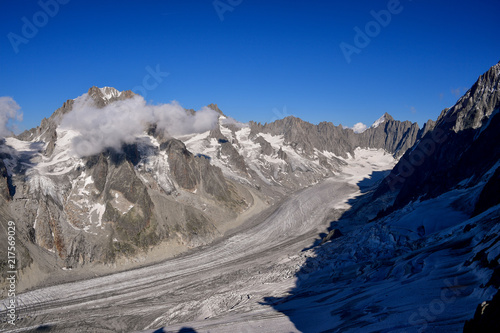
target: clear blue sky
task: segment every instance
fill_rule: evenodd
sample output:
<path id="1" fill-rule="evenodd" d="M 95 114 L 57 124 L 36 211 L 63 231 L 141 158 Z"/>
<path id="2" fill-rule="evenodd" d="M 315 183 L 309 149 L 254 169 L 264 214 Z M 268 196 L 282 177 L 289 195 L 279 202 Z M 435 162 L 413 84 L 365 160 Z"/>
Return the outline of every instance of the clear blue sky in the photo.
<path id="1" fill-rule="evenodd" d="M 398 119 L 416 121 L 421 124 L 430 118 L 435 119 L 443 108 L 453 105 L 461 94 L 474 83 L 478 76 L 500 60 L 500 4 L 499 0 L 469 1 L 447 1 L 401 0 L 397 13 L 392 14 L 390 23 L 371 32 L 370 42 L 352 55 L 348 64 L 339 45 L 343 42 L 355 46 L 355 26 L 365 31 L 366 24 L 374 20 L 370 12 L 386 10 L 390 1 L 325 1 L 219 0 L 216 5 L 229 4 L 231 8 L 219 15 L 212 0 L 118 1 L 65 0 L 53 17 L 41 14 L 42 8 L 37 1 L 15 0 L 1 0 L 0 11 L 0 96 L 12 96 L 22 108 L 24 119 L 21 129 L 37 126 L 43 117 L 47 117 L 66 100 L 84 94 L 90 86 L 111 86 L 124 90 L 140 86 L 148 73 L 146 67 L 170 73 L 155 88 L 147 91 L 146 99 L 156 104 L 177 100 L 186 108 L 198 109 L 210 103 L 217 103 L 224 112 L 241 121 L 269 122 L 279 117 L 292 114 L 314 123 L 325 120 L 351 127 L 356 122 L 370 124 L 386 111 Z M 18 44 L 16 53 L 9 38 L 9 32 L 23 38 L 23 16 L 31 23 L 36 19 L 40 26 L 37 33 Z"/>

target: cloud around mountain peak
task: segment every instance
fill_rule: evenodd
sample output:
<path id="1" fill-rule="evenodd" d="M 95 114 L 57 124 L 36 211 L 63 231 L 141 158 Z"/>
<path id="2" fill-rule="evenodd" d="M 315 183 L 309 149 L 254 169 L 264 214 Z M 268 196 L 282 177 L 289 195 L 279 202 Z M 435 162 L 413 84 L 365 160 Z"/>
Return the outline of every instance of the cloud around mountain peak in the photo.
<path id="1" fill-rule="evenodd" d="M 176 101 L 166 104 L 152 105 L 147 103 L 142 96 L 136 95 L 123 100 L 117 100 L 102 107 L 97 107 L 88 94 L 84 94 L 75 100 L 72 111 L 66 114 L 61 123 L 61 128 L 73 130 L 79 133 L 72 142 L 74 152 L 81 157 L 97 154 L 110 147 L 119 151 L 124 143 L 133 143 L 137 137 L 144 132 L 148 124 L 156 124 L 158 129 L 168 136 L 177 136 L 203 132 L 211 129 L 217 124 L 219 113 L 207 107 L 193 113 L 189 113 Z"/>

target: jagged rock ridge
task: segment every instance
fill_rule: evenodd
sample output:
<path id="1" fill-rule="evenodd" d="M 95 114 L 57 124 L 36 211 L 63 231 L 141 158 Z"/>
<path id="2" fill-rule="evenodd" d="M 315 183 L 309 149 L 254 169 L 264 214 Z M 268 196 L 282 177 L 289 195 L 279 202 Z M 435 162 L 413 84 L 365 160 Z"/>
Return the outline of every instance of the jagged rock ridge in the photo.
<path id="1" fill-rule="evenodd" d="M 496 142 L 500 140 L 498 128 L 500 120 L 499 112 L 500 108 L 500 93 L 499 89 L 500 75 L 500 63 L 487 70 L 485 74 L 481 75 L 477 81 L 453 107 L 442 112 L 432 130 L 426 132 L 424 136 L 418 140 L 414 147 L 406 152 L 386 180 L 381 185 L 377 191 L 379 196 L 389 192 L 397 193 L 394 203 L 394 208 L 399 208 L 418 198 L 427 198 L 436 197 L 458 186 L 472 187 L 482 182 L 488 182 L 495 172 L 500 158 L 500 149 Z M 496 181 L 494 176 L 490 181 Z"/>

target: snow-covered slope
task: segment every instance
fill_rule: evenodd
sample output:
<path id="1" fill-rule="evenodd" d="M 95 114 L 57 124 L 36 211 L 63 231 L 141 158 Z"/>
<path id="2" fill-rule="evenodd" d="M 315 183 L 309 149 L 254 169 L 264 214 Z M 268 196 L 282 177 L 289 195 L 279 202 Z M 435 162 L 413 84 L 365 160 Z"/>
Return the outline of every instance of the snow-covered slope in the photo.
<path id="1" fill-rule="evenodd" d="M 226 176 L 239 181 L 259 187 L 263 185 L 280 186 L 296 189 L 316 183 L 321 179 L 331 176 L 340 170 L 342 166 L 346 164 L 345 160 L 327 151 L 320 151 L 316 149 L 313 154 L 308 154 L 300 149 L 295 148 L 284 140 L 284 135 L 274 135 L 266 133 L 253 133 L 249 124 L 233 123 L 225 124 L 226 116 L 221 116 L 217 130 L 181 138 L 186 145 L 187 149 L 195 154 L 209 158 L 212 164 L 220 168 Z M 239 159 L 243 164 L 234 163 Z M 215 131 L 221 134 L 216 136 Z"/>
<path id="2" fill-rule="evenodd" d="M 389 120 L 393 120 L 392 118 L 389 114 L 385 113 L 378 119 L 371 125 L 371 128 L 376 128 L 383 123 Z"/>
<path id="3" fill-rule="evenodd" d="M 326 227 L 332 212 L 345 208 L 348 201 L 359 193 L 355 183 L 372 172 L 390 169 L 394 163 L 392 156 L 379 150 L 358 150 L 355 158 L 349 160 L 343 174 L 292 194 L 280 204 L 270 207 L 268 211 L 251 219 L 236 232 L 213 244 L 191 253 L 161 264 L 105 277 L 46 288 L 20 295 L 20 300 L 27 306 L 31 306 L 37 314 L 44 313 L 44 322 L 51 322 L 61 314 L 61 307 L 74 314 L 70 318 L 64 315 L 58 319 L 58 330 L 73 330 L 79 327 L 87 327 L 98 332 L 103 331 L 100 327 L 105 321 L 110 323 L 107 329 L 116 331 L 125 330 L 130 331 L 161 326 L 191 320 L 218 317 L 229 312 L 237 316 L 226 319 L 231 322 L 241 314 L 258 318 L 261 312 L 261 303 L 266 297 L 286 295 L 286 289 L 294 286 L 293 276 L 308 259 L 310 252 L 299 253 L 301 249 L 310 244 L 317 235 L 317 231 Z M 99 306 L 111 302 L 121 304 L 120 320 L 115 322 L 112 318 L 118 315 L 112 307 L 107 310 Z M 41 317 L 35 316 L 23 319 L 23 327 L 37 325 Z M 88 310 L 86 303 L 91 301 L 96 307 Z M 50 310 L 43 302 L 50 302 L 53 306 Z M 87 321 L 92 311 L 92 322 Z M 154 304 L 143 301 L 149 298 Z M 294 326 L 288 321 L 288 327 Z M 269 311 L 272 307 L 264 307 Z"/>
<path id="4" fill-rule="evenodd" d="M 99 89 L 103 95 L 103 99 L 108 100 L 113 99 L 111 98 L 116 98 L 120 96 L 121 92 L 116 89 L 112 87 L 102 87 L 104 88 L 99 88 Z"/>
<path id="5" fill-rule="evenodd" d="M 214 244 L 184 256 L 150 267 L 74 283 L 35 290 L 18 296 L 24 305 L 31 308 L 34 315 L 22 318 L 23 327 L 30 328 L 49 323 L 58 331 L 73 330 L 83 327 L 98 332 L 127 330 L 152 332 L 161 327 L 166 331 L 177 331 L 184 327 L 191 327 L 198 332 L 321 332 L 327 330 L 374 332 L 378 331 L 397 332 L 426 330 L 436 332 L 458 331 L 481 300 L 489 298 L 496 290 L 488 285 L 492 270 L 484 265 L 484 259 L 493 260 L 499 255 L 498 226 L 500 207 L 496 207 L 472 219 L 456 208 L 459 202 L 467 202 L 476 191 L 456 190 L 433 200 L 415 203 L 382 219 L 366 222 L 360 215 L 340 217 L 341 209 L 372 209 L 359 194 L 368 192 L 353 184 L 363 184 L 378 172 L 390 169 L 394 162 L 390 155 L 378 150 L 357 150 L 356 158 L 351 159 L 341 174 L 294 194 L 262 216 L 257 216 L 237 232 Z M 327 227 L 331 219 L 338 220 L 332 224 L 345 235 L 318 247 L 317 232 Z"/>

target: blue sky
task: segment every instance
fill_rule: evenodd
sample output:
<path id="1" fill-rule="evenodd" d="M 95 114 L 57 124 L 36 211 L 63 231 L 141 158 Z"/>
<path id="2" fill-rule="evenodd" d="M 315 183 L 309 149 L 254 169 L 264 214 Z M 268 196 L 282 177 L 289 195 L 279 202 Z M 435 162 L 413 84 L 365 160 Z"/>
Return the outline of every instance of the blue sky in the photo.
<path id="1" fill-rule="evenodd" d="M 120 90 L 133 89 L 140 91 L 146 81 L 145 98 L 155 104 L 176 100 L 186 108 L 198 109 L 210 103 L 217 103 L 224 112 L 241 121 L 269 122 L 287 115 L 294 115 L 314 123 L 325 121 L 351 126 L 358 122 L 370 124 L 386 111 L 398 119 L 422 123 L 429 119 L 436 119 L 442 109 L 454 104 L 461 94 L 474 83 L 478 76 L 500 60 L 499 21 L 500 4 L 497 0 L 440 2 L 419 0 L 383 1 L 311 1 L 231 0 L 99 1 L 59 0 L 57 13 L 45 15 L 39 1 L 2 0 L 0 14 L 0 96 L 11 96 L 21 107 L 25 117 L 19 128 L 24 129 L 36 126 L 67 100 L 83 94 L 92 86 L 112 86 Z M 372 11 L 379 12 L 389 8 L 393 11 L 388 24 L 374 25 Z M 357 47 L 358 53 L 351 54 L 349 64 L 340 46 L 342 42 Z M 356 27 L 368 35 L 370 41 L 356 44 Z M 26 21 L 39 24 L 35 33 L 24 27 Z M 156 81 L 147 74 L 158 69 L 162 73 Z M 41 0 L 48 4 L 57 0 Z"/>

